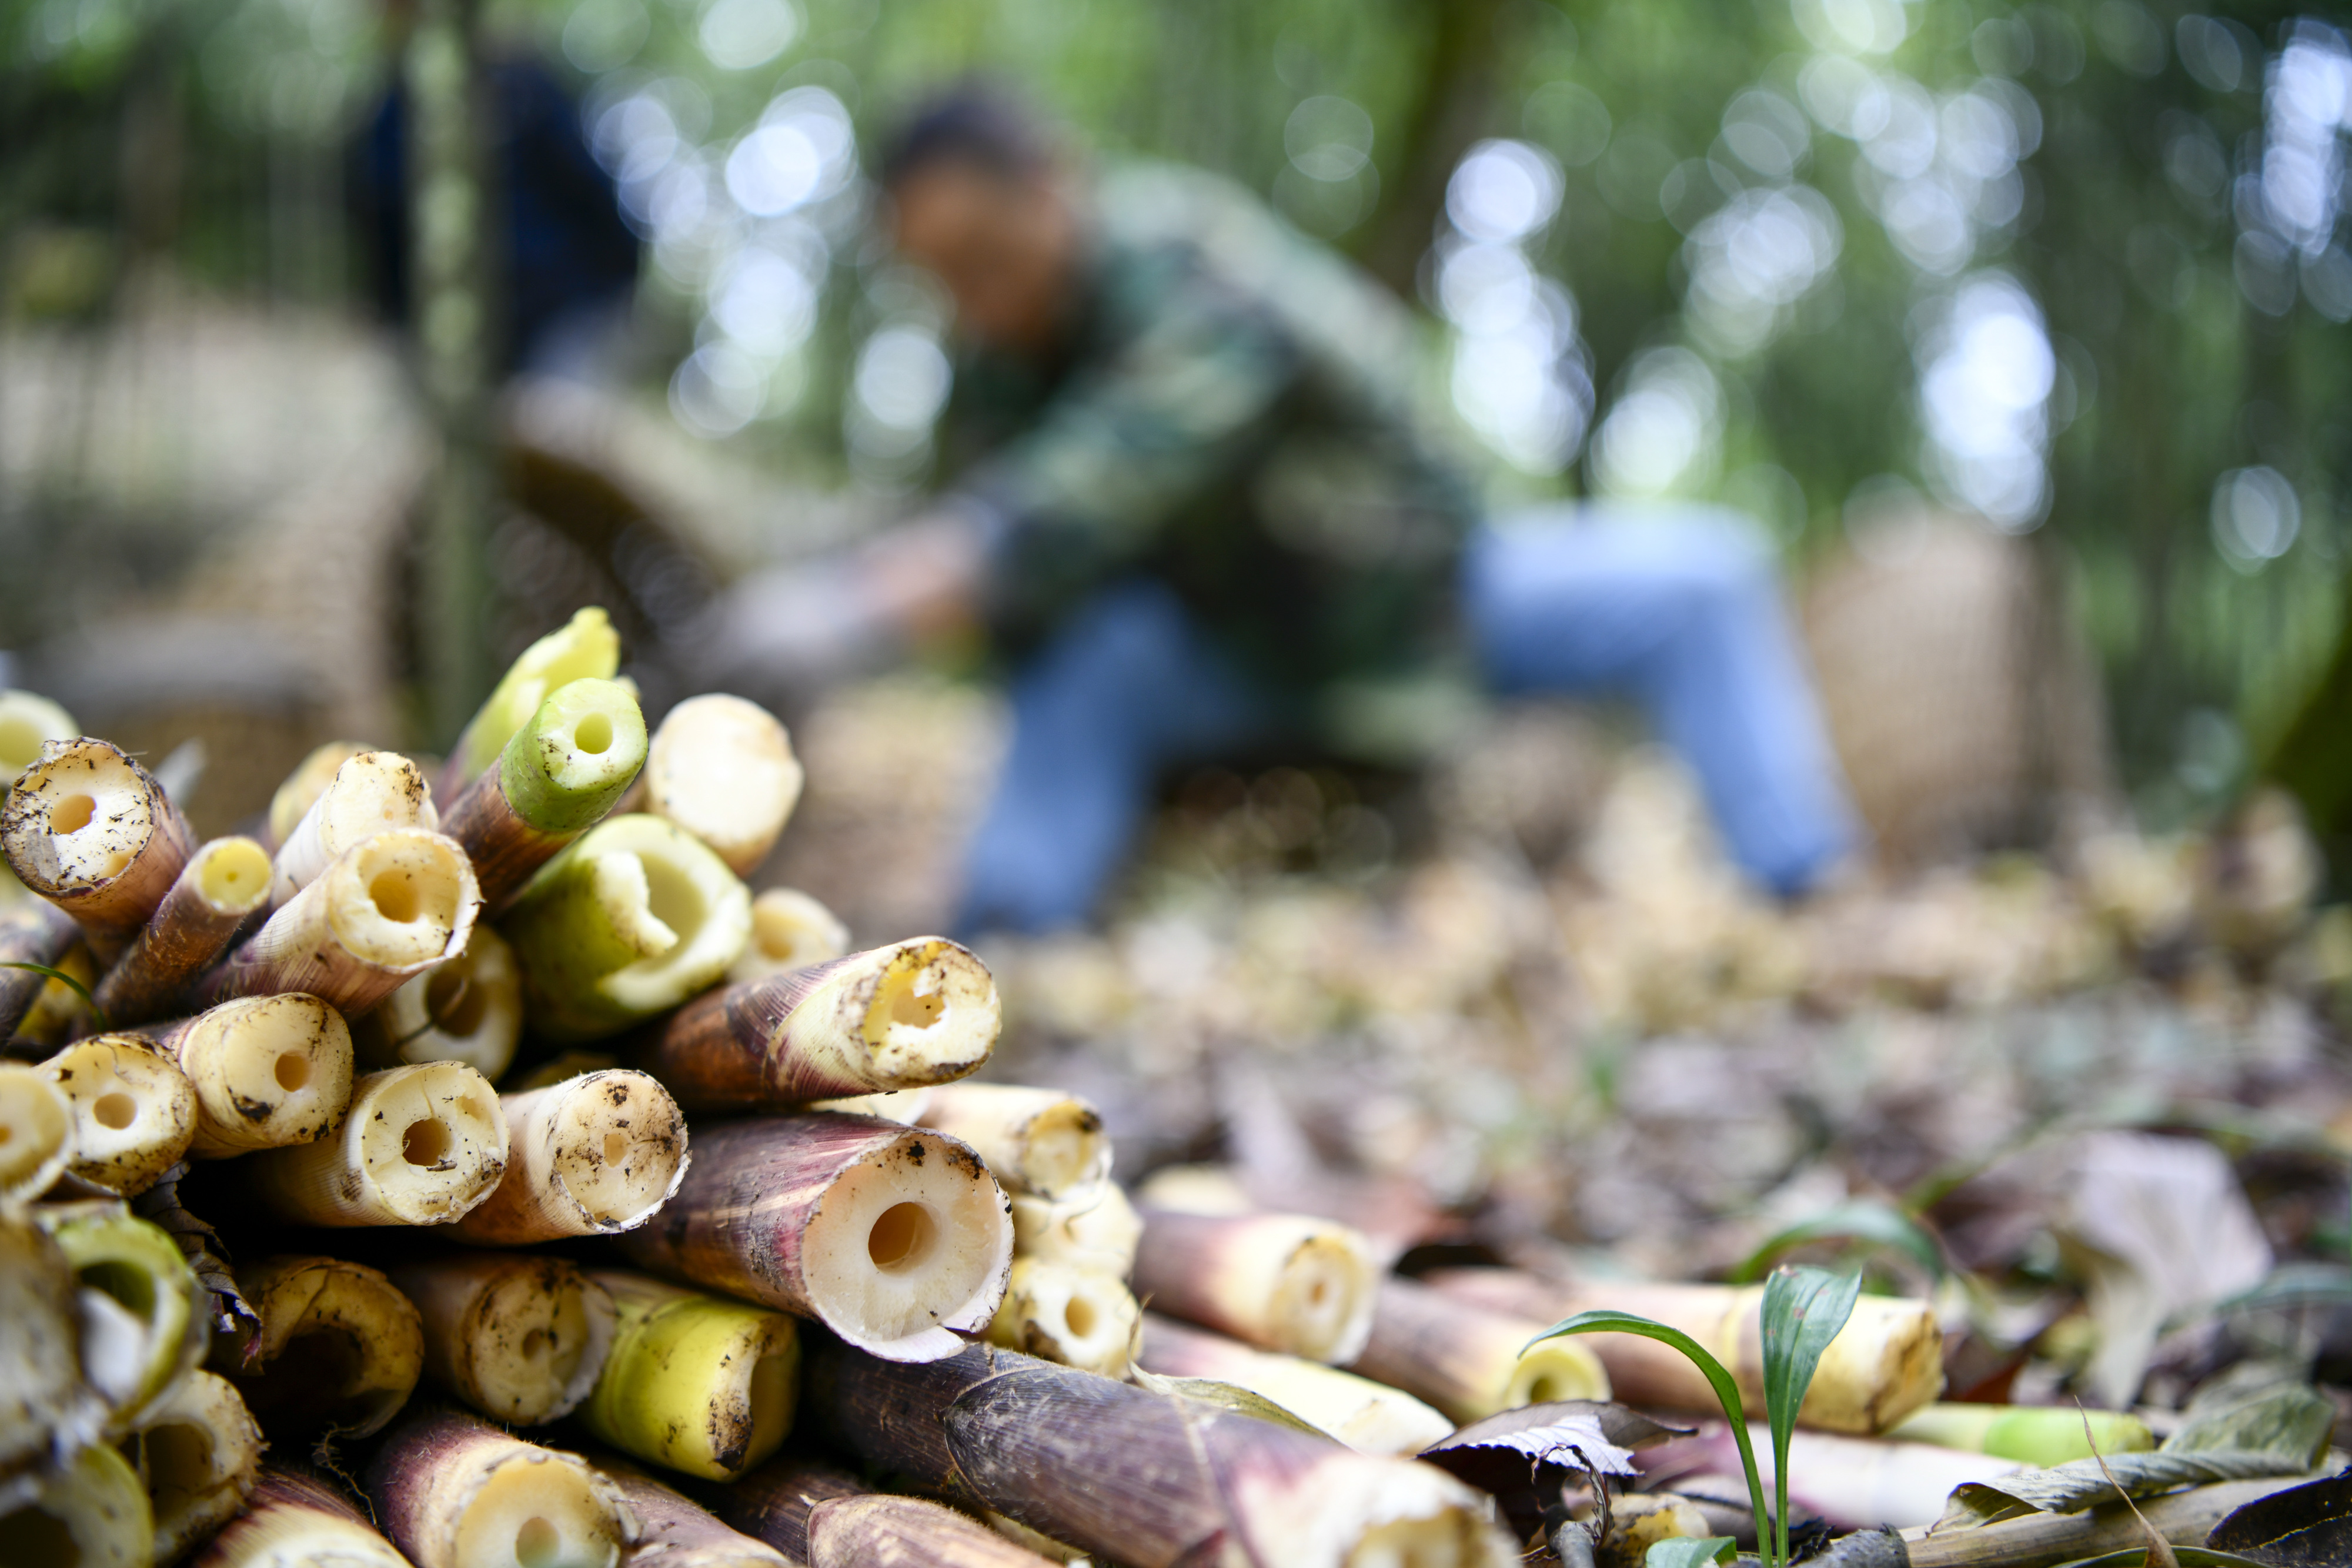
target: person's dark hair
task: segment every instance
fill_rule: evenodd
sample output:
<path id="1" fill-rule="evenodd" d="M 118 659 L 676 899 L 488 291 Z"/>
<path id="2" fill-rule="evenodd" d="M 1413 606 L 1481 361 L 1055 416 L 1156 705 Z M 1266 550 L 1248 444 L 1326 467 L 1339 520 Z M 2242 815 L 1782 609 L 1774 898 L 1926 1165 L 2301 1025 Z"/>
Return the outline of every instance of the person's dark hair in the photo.
<path id="1" fill-rule="evenodd" d="M 963 163 L 1007 178 L 1025 178 L 1042 172 L 1053 163 L 1049 140 L 1035 116 L 1013 95 L 985 80 L 965 79 L 926 98 L 904 114 L 882 144 L 878 164 L 879 180 L 886 189 L 896 188 L 918 172 L 949 163 Z"/>

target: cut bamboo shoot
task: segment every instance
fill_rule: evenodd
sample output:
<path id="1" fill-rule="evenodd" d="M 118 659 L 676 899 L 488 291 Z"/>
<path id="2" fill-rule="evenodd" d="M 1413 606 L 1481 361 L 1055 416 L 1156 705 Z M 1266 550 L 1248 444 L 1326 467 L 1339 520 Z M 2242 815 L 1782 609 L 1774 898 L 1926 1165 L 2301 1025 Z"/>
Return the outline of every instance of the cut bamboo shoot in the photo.
<path id="1" fill-rule="evenodd" d="M 583 678 L 613 679 L 619 665 L 619 639 L 602 608 L 589 607 L 577 612 L 568 623 L 537 641 L 520 654 L 454 745 L 438 784 L 442 797 L 453 800 L 499 758 L 510 739 L 532 716 L 549 695 L 562 685 Z"/>
<path id="2" fill-rule="evenodd" d="M 54 1082 L 37 1067 L 13 1062 L 0 1062 L 0 1207 L 13 1207 L 45 1193 L 75 1159 L 77 1118 L 72 1103 Z"/>
<path id="3" fill-rule="evenodd" d="M 882 1361 L 834 1343 L 811 1340 L 807 1410 L 866 1463 L 1007 1516 L 1057 1541 L 1139 1568 L 1212 1563 L 1265 1568 L 1356 1568 L 1397 1563 L 1421 1568 L 1506 1568 L 1518 1554 L 1490 1521 L 1491 1501 L 1430 1465 L 1354 1453 L 1334 1440 L 1199 1401 L 1155 1393 L 1002 1350 L 977 1347 L 941 1362 L 910 1364 Z"/>
<path id="4" fill-rule="evenodd" d="M 2153 1433 L 2138 1417 L 2125 1412 L 2084 1411 L 2069 1406 L 2029 1406 L 1965 1403 L 1934 1403 L 1923 1408 L 1888 1433 L 1890 1439 L 1992 1455 L 2045 1468 L 2100 1455 L 2153 1450 L 2157 1444 Z"/>
<path id="5" fill-rule="evenodd" d="M 1108 1177 L 1112 1151 L 1098 1112 L 1087 1102 L 1055 1090 L 964 1082 L 936 1087 L 915 1121 L 962 1140 L 979 1153 L 1007 1193 L 1024 1193 L 1048 1199 L 1082 1200 Z"/>
<path id="6" fill-rule="evenodd" d="M 880 1356 L 911 1360 L 952 1355 L 992 1321 L 1002 1298 L 1013 1240 L 1004 1199 L 976 1155 L 937 1133 L 850 1116 L 813 1113 L 720 1124 L 698 1134 L 698 1158 L 658 1223 L 625 1234 L 615 1242 L 633 1260 L 655 1272 L 817 1319 L 842 1337 Z"/>
<path id="7" fill-rule="evenodd" d="M 73 1174 L 126 1197 L 144 1191 L 185 1155 L 198 1130 L 198 1104 L 194 1086 L 173 1059 L 139 1035 L 109 1033 L 78 1041 L 47 1061 L 40 1068 L 66 1094 L 75 1115 Z"/>
<path id="8" fill-rule="evenodd" d="M 463 952 L 407 980 L 380 1005 L 352 1022 L 352 1045 L 360 1061 L 370 1070 L 444 1061 L 464 1061 L 495 1082 L 510 1065 L 523 1024 L 520 971 L 509 946 L 491 926 L 477 924 Z"/>
<path id="9" fill-rule="evenodd" d="M 387 1435 L 363 1476 L 363 1484 L 387 1532 L 417 1568 L 613 1568 L 639 1535 L 638 1522 L 618 1488 L 576 1456 L 516 1439 L 474 1416 L 453 1411 L 414 1414 Z"/>
<path id="10" fill-rule="evenodd" d="M 873 1489 L 847 1471 L 799 1456 L 778 1458 L 753 1469 L 718 1496 L 715 1505 L 719 1517 L 729 1525 L 776 1549 L 794 1563 L 806 1563 L 809 1552 L 808 1520 L 815 1506 L 830 1499 L 868 1495 Z"/>
<path id="11" fill-rule="evenodd" d="M 919 1499 L 877 1494 L 824 1500 L 811 1511 L 809 1568 L 1050 1568 L 1051 1560 L 1020 1546 L 966 1514 Z"/>
<path id="12" fill-rule="evenodd" d="M 143 1022 L 168 1014 L 182 992 L 225 953 L 244 920 L 264 905 L 270 890 L 270 862 L 259 843 L 250 838 L 234 837 L 208 841 L 196 851 L 140 936 L 95 988 L 94 999 L 115 1027 Z"/>
<path id="13" fill-rule="evenodd" d="M 2139 1501 L 2137 1511 L 2123 1503 L 2110 1503 L 2071 1514 L 2038 1513 L 1970 1529 L 1927 1533 L 1910 1531 L 1903 1542 L 1907 1568 L 2043 1568 L 2145 1546 L 2149 1528 L 2175 1545 L 2201 1545 L 2221 1521 L 2242 1506 L 2313 1478 L 2301 1475 L 2226 1482 L 2194 1488 Z M 1843 1553 L 1834 1552 L 1821 1563 L 1835 1563 Z"/>
<path id="14" fill-rule="evenodd" d="M 275 790 L 267 818 L 267 841 L 273 850 L 285 844 L 310 809 L 325 791 L 345 761 L 372 748 L 356 741 L 331 741 L 313 749 Z"/>
<path id="15" fill-rule="evenodd" d="M 281 907 L 352 850 L 377 834 L 399 829 L 435 831 L 440 826 L 429 787 L 416 764 L 391 751 L 362 751 L 341 762 L 328 786 L 310 806 L 274 856 L 268 898 L 272 908 Z"/>
<path id="16" fill-rule="evenodd" d="M 472 868 L 454 840 L 418 828 L 383 831 L 359 843 L 275 913 L 264 926 L 199 982 L 198 996 L 213 1004 L 245 996 L 303 992 L 319 997 L 347 1014 L 362 1012 L 432 966 L 464 950 L 480 904 Z"/>
<path id="17" fill-rule="evenodd" d="M 771 888 L 759 893 L 753 900 L 751 937 L 744 952 L 729 972 L 729 980 L 739 983 L 788 969 L 803 967 L 845 956 L 851 950 L 848 928 L 816 898 L 794 889 Z"/>
<path id="18" fill-rule="evenodd" d="M 606 821 L 572 842 L 532 880 L 501 924 L 523 970 L 526 1009 L 534 1030 L 568 1042 L 601 1038 L 677 1006 L 719 979 L 749 941 L 750 892 L 712 852 L 667 822 L 646 815 L 625 815 Z"/>
<path id="19" fill-rule="evenodd" d="M 492 1420 L 520 1426 L 539 1425 L 568 1415 L 588 1396 L 612 1348 L 617 1319 L 611 1294 L 566 1260 L 494 1252 L 478 1255 L 450 1254 L 392 1270 L 391 1280 L 419 1310 L 424 1337 L 425 1374 Z"/>
<path id="20" fill-rule="evenodd" d="M 622 1271 L 604 1271 L 591 1277 L 609 1292 L 618 1310 L 617 1331 L 601 1376 L 578 1415 L 582 1425 L 604 1441 L 638 1458 L 709 1480 L 731 1480 L 775 1453 L 791 1429 L 798 1392 L 798 1327 L 791 1316 Z"/>
<path id="21" fill-rule="evenodd" d="M 767 856 L 800 799 L 804 777 L 784 727 L 764 709 L 740 697 L 714 694 L 690 698 L 672 708 L 655 733 L 646 764 L 646 810 L 670 821 L 709 846 L 739 876 L 749 876 Z"/>
<path id="22" fill-rule="evenodd" d="M 81 928 L 71 917 L 45 900 L 26 898 L 0 912 L 0 964 L 31 964 L 56 968 L 81 938 Z M 5 1040 L 33 1009 L 48 979 L 36 970 L 0 967 L 0 1040 Z"/>
<path id="23" fill-rule="evenodd" d="M 339 1491 L 312 1478 L 276 1466 L 264 1466 L 246 1512 L 227 1523 L 194 1561 L 194 1568 L 413 1568 L 392 1543 L 365 1521 Z"/>
<path id="24" fill-rule="evenodd" d="M 139 1031 L 176 1061 L 195 1089 L 198 1124 L 190 1152 L 198 1158 L 221 1158 L 263 1149 L 307 1144 L 326 1134 L 342 1117 L 351 1099 L 353 1069 L 352 1036 L 340 1013 L 317 996 L 289 993 L 231 1000 L 194 1018 L 146 1026 Z"/>
<path id="25" fill-rule="evenodd" d="M 195 846 L 194 834 L 148 771 L 115 747 L 100 739 L 78 738 L 47 743 L 0 806 L 0 848 L 19 881 L 79 921 L 95 955 L 111 963 L 162 903 Z"/>
<path id="26" fill-rule="evenodd" d="M 491 1195 L 457 1221 L 452 1234 L 461 1240 L 482 1245 L 521 1245 L 569 1237 L 625 1232 L 648 1220 L 677 1188 L 688 1166 L 687 1124 L 675 1103 L 657 1082 L 644 1073 L 619 1070 L 587 1073 L 547 1088 L 500 1097 L 500 1106 L 509 1134 L 509 1156 L 504 1176 Z"/>
<path id="27" fill-rule="evenodd" d="M 1158 1314 L 1145 1314 L 1139 1364 L 1159 1375 L 1213 1380 L 1244 1388 L 1286 1409 L 1360 1452 L 1403 1457 L 1417 1455 L 1454 1431 L 1454 1421 L 1413 1396 L 1367 1377 L 1300 1358 L 1262 1351 Z"/>
<path id="28" fill-rule="evenodd" d="M 601 1453 L 588 1456 L 594 1467 L 616 1486 L 640 1522 L 640 1540 L 625 1559 L 625 1568 L 804 1568 L 764 1542 L 730 1528 L 713 1515 L 646 1472 L 626 1462 Z"/>
<path id="29" fill-rule="evenodd" d="M 1761 1287 L 1603 1282 L 1566 1287 L 1506 1270 L 1462 1270 L 1433 1275 L 1429 1282 L 1450 1294 L 1549 1323 L 1587 1310 L 1610 1307 L 1647 1317 L 1690 1334 L 1734 1374 L 1748 1409 L 1762 1410 Z M 1797 1420 L 1815 1429 L 1864 1435 L 1884 1433 L 1933 1400 L 1943 1387 L 1942 1335 L 1933 1312 L 1926 1302 L 1865 1295 L 1858 1300 L 1852 1318 L 1825 1351 Z M 1641 1406 L 1704 1411 L 1717 1408 L 1712 1391 L 1694 1367 L 1672 1349 L 1637 1335 L 1584 1335 L 1607 1369 L 1617 1397 Z"/>
<path id="30" fill-rule="evenodd" d="M 171 1236 L 154 1224 L 129 1214 L 118 1202 L 88 1202 L 49 1206 L 36 1211 L 37 1220 L 52 1234 L 74 1274 L 79 1325 L 79 1361 L 84 1380 L 110 1409 L 109 1429 L 119 1432 L 136 1427 L 205 1356 L 209 1339 L 210 1298 Z"/>
<path id="31" fill-rule="evenodd" d="M 809 1101 L 923 1087 L 963 1077 L 984 1064 L 1001 1032 L 1001 1006 L 993 978 L 974 954 L 944 937 L 923 937 L 726 988 L 690 1002 L 659 1028 L 643 1062 L 688 1109 L 782 1108 Z"/>
<path id="32" fill-rule="evenodd" d="M 572 682 L 555 690 L 509 742 L 499 758 L 451 804 L 444 829 L 462 845 L 475 866 L 486 907 L 498 913 L 547 861 L 612 810 L 645 764 L 646 742 L 642 715 L 631 692 L 615 682 L 590 678 Z"/>
<path id="33" fill-rule="evenodd" d="M 1160 1310 L 1258 1346 L 1340 1365 L 1353 1362 L 1370 1332 L 1378 1276 L 1368 1240 L 1348 1227 L 1308 1216 L 1269 1214 L 1212 1216 L 1148 1210 L 1134 1271 L 1135 1293 Z"/>
<path id="34" fill-rule="evenodd" d="M 10 1563 L 65 1568 L 147 1568 L 152 1560 L 155 1529 L 144 1485 L 123 1456 L 109 1444 L 87 1446 L 67 1467 L 44 1478 L 31 1500 L 0 1516 L 0 1548 Z"/>
<path id="35" fill-rule="evenodd" d="M 173 1562 L 241 1511 L 258 1481 L 263 1444 L 261 1431 L 234 1385 L 213 1373 L 194 1369 L 170 1391 L 121 1447 L 146 1488 L 154 1523 L 154 1557 L 157 1563 Z"/>
<path id="36" fill-rule="evenodd" d="M 254 1191 L 275 1213 L 296 1223 L 332 1227 L 444 1224 L 457 1219 L 489 1197 L 504 1175 L 509 1156 L 508 1130 L 495 1092 L 478 1072 L 459 1062 L 438 1062 L 372 1073 L 355 1082 L 348 1113 L 337 1132 L 314 1143 L 265 1151 L 249 1157 L 244 1168 Z"/>
<path id="37" fill-rule="evenodd" d="M 1417 1281 L 1391 1277 L 1381 1281 L 1371 1333 L 1352 1368 L 1363 1375 L 1404 1390 L 1465 1424 L 1528 1404 L 1577 1399 L 1606 1400 L 1612 1396 L 1612 1383 L 1600 1360 L 1579 1338 L 1554 1339 L 1528 1347 L 1549 1325 L 1448 1299 Z"/>
<path id="38" fill-rule="evenodd" d="M 1090 1197 L 1059 1203 L 1024 1195 L 1012 1195 L 1010 1201 L 1015 1231 L 1017 1254 L 1107 1272 L 1124 1279 L 1130 1275 L 1144 1226 L 1123 1190 L 1108 1181 Z"/>
<path id="39" fill-rule="evenodd" d="M 238 1286 L 263 1324 L 247 1360 L 225 1345 L 218 1362 L 267 1429 L 309 1433 L 330 1428 L 346 1437 L 364 1437 L 382 1428 L 407 1400 L 421 1374 L 424 1354 L 421 1322 L 417 1309 L 378 1270 L 328 1258 L 290 1256 L 270 1259 L 237 1272 Z"/>
<path id="40" fill-rule="evenodd" d="M 76 1281 L 63 1251 L 50 1236 L 30 1222 L 0 1212 L 0 1509 L 21 1489 L 28 1473 L 54 1455 L 97 1436 L 102 1414 L 81 1379 Z"/>
<path id="41" fill-rule="evenodd" d="M 0 689 L 0 795 L 5 795 L 26 768 L 37 760 L 44 744 L 75 738 L 81 732 L 68 712 L 53 701 L 26 690 Z"/>
<path id="42" fill-rule="evenodd" d="M 1016 1259 L 1010 1270 L 1005 1296 L 987 1332 L 990 1342 L 1050 1361 L 1118 1379 L 1126 1376 L 1139 1312 L 1134 1297 L 1118 1277 L 1034 1259 Z"/>

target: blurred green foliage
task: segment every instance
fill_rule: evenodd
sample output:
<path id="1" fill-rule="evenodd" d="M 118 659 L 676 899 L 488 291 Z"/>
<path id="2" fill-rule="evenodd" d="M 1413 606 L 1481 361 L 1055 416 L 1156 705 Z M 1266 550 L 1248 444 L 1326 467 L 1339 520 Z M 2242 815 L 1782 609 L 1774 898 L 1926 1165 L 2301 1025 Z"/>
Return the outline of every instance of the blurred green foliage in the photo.
<path id="1" fill-rule="evenodd" d="M 2168 0 L 501 0 L 482 17 L 490 48 L 535 47 L 567 72 L 652 244 L 642 375 L 701 432 L 797 474 L 899 489 L 920 480 L 928 395 L 890 396 L 908 338 L 941 329 L 939 302 L 868 237 L 872 193 L 850 154 L 764 216 L 730 194 L 729 161 L 764 117 L 823 142 L 809 92 L 833 95 L 863 143 L 928 84 L 976 68 L 1020 85 L 1096 152 L 1185 159 L 1228 173 L 1359 257 L 1428 310 L 1432 402 L 1454 407 L 1501 497 L 1597 489 L 1720 497 L 1759 512 L 1800 561 L 1876 528 L 1917 495 L 1979 508 L 2042 544 L 2104 662 L 2126 776 L 2152 816 L 2178 820 L 2227 797 L 2326 664 L 2343 620 L 2352 266 L 2340 240 L 2352 52 L 2324 17 L 2273 4 L 2195 13 Z M 383 86 L 389 8 L 361 0 L 0 0 L 0 281 L 14 321 L 102 318 L 151 260 L 215 287 L 308 302 L 360 298 L 341 211 L 341 152 Z M 1494 137 L 1532 147 L 1538 197 L 1538 220 L 1513 233 L 1463 186 L 1464 160 Z M 893 358 L 866 351 L 889 328 Z"/>

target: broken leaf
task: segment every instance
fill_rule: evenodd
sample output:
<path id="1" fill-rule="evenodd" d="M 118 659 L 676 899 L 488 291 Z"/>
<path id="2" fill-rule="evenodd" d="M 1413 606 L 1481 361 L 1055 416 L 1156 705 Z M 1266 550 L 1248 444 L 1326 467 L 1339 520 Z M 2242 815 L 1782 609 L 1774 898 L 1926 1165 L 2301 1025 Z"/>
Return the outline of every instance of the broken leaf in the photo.
<path id="1" fill-rule="evenodd" d="M 2316 1568 L 2352 1562 L 2352 1469 L 2334 1477 L 2290 1488 L 2254 1501 L 2229 1515 L 2208 1536 L 2206 1546 L 2276 1568 Z"/>
<path id="2" fill-rule="evenodd" d="M 1653 1542 L 1644 1557 L 1644 1568 L 1704 1568 L 1706 1564 L 1727 1563 L 1733 1561 L 1736 1542 L 1732 1537 L 1689 1538 L 1682 1537 Z"/>

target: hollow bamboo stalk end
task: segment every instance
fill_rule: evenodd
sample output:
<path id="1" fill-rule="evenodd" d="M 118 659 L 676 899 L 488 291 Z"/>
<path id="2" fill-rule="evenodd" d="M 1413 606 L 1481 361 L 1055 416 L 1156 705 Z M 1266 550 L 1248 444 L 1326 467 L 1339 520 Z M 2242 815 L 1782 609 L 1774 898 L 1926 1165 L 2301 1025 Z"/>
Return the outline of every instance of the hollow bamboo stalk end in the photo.
<path id="1" fill-rule="evenodd" d="M 647 1220 L 677 1189 L 688 1166 L 687 1124 L 677 1106 L 659 1082 L 642 1072 L 614 1070 L 587 1073 L 543 1089 L 501 1098 L 501 1108 L 509 1130 L 510 1160 L 497 1190 L 458 1221 L 455 1233 L 461 1240 L 489 1245 L 518 1245 L 568 1237 L 624 1232 Z"/>
<path id="2" fill-rule="evenodd" d="M 764 709 L 740 697 L 716 694 L 690 698 L 671 709 L 655 736 L 646 763 L 647 809 L 706 842 L 738 875 L 748 876 L 765 859 L 798 802 L 805 778 L 784 727 Z"/>
<path id="3" fill-rule="evenodd" d="M 962 1140 L 977 1150 L 1007 1193 L 1024 1193 L 1049 1199 L 1085 1200 L 1109 1175 L 1112 1152 L 1099 1113 L 1089 1103 L 1056 1090 L 965 1082 L 939 1085 L 916 1120 Z"/>
<path id="4" fill-rule="evenodd" d="M 353 1073 L 352 1035 L 341 1014 L 319 997 L 298 992 L 231 1000 L 194 1018 L 157 1026 L 144 1031 L 176 1060 L 194 1087 L 198 1106 L 197 1130 L 190 1152 L 202 1159 L 312 1142 L 339 1124 L 350 1101 Z"/>
<path id="5" fill-rule="evenodd" d="M 594 1385 L 612 1347 L 617 1322 L 611 1294 L 566 1260 L 516 1254 L 453 1254 L 394 1270 L 393 1281 L 416 1306 L 423 1322 L 425 1375 L 492 1420 L 525 1427 L 555 1420 L 575 1410 Z"/>
<path id="6" fill-rule="evenodd" d="M 75 1116 L 73 1174 L 126 1197 L 145 1191 L 185 1155 L 197 1132 L 198 1106 L 195 1087 L 173 1059 L 136 1034 L 108 1034 L 79 1040 L 45 1061 L 41 1069 L 67 1094 Z"/>
<path id="7" fill-rule="evenodd" d="M 406 1402 L 422 1372 L 424 1350 L 419 1312 L 382 1272 L 361 1264 L 310 1255 L 268 1259 L 237 1273 L 238 1286 L 262 1323 L 260 1333 L 242 1364 L 232 1354 L 226 1371 L 264 1425 L 305 1432 L 332 1427 L 345 1436 L 362 1437 L 381 1429 Z"/>
<path id="8" fill-rule="evenodd" d="M 0 1062 L 0 1205 L 12 1205 L 41 1196 L 76 1158 L 77 1114 L 73 1103 L 60 1087 L 40 1069 L 15 1062 Z"/>
<path id="9" fill-rule="evenodd" d="M 449 1410 L 415 1414 L 388 1434 L 362 1479 L 386 1531 L 417 1568 L 470 1568 L 488 1563 L 562 1563 L 567 1568 L 614 1568 L 640 1534 L 637 1521 L 616 1486 L 575 1456 L 524 1442 L 473 1416 Z"/>
<path id="10" fill-rule="evenodd" d="M 846 925 L 815 897 L 795 889 L 772 888 L 759 893 L 753 900 L 751 937 L 744 952 L 729 973 L 730 982 L 742 982 L 786 970 L 809 967 L 845 956 L 850 950 L 850 935 Z"/>
<path id="11" fill-rule="evenodd" d="M 1369 1241 L 1353 1228 L 1312 1217 L 1277 1214 L 1199 1215 L 1148 1210 L 1134 1273 L 1136 1292 L 1161 1310 L 1264 1348 L 1341 1365 L 1356 1360 L 1370 1335 L 1380 1281 Z"/>
<path id="12" fill-rule="evenodd" d="M 488 1197 L 503 1176 L 509 1159 L 508 1130 L 495 1093 L 482 1075 L 460 1062 L 438 1062 L 373 1073 L 356 1082 L 343 1125 L 331 1136 L 314 1143 L 263 1152 L 246 1166 L 255 1190 L 278 1215 L 297 1222 L 320 1226 L 435 1225 L 456 1220 Z"/>

